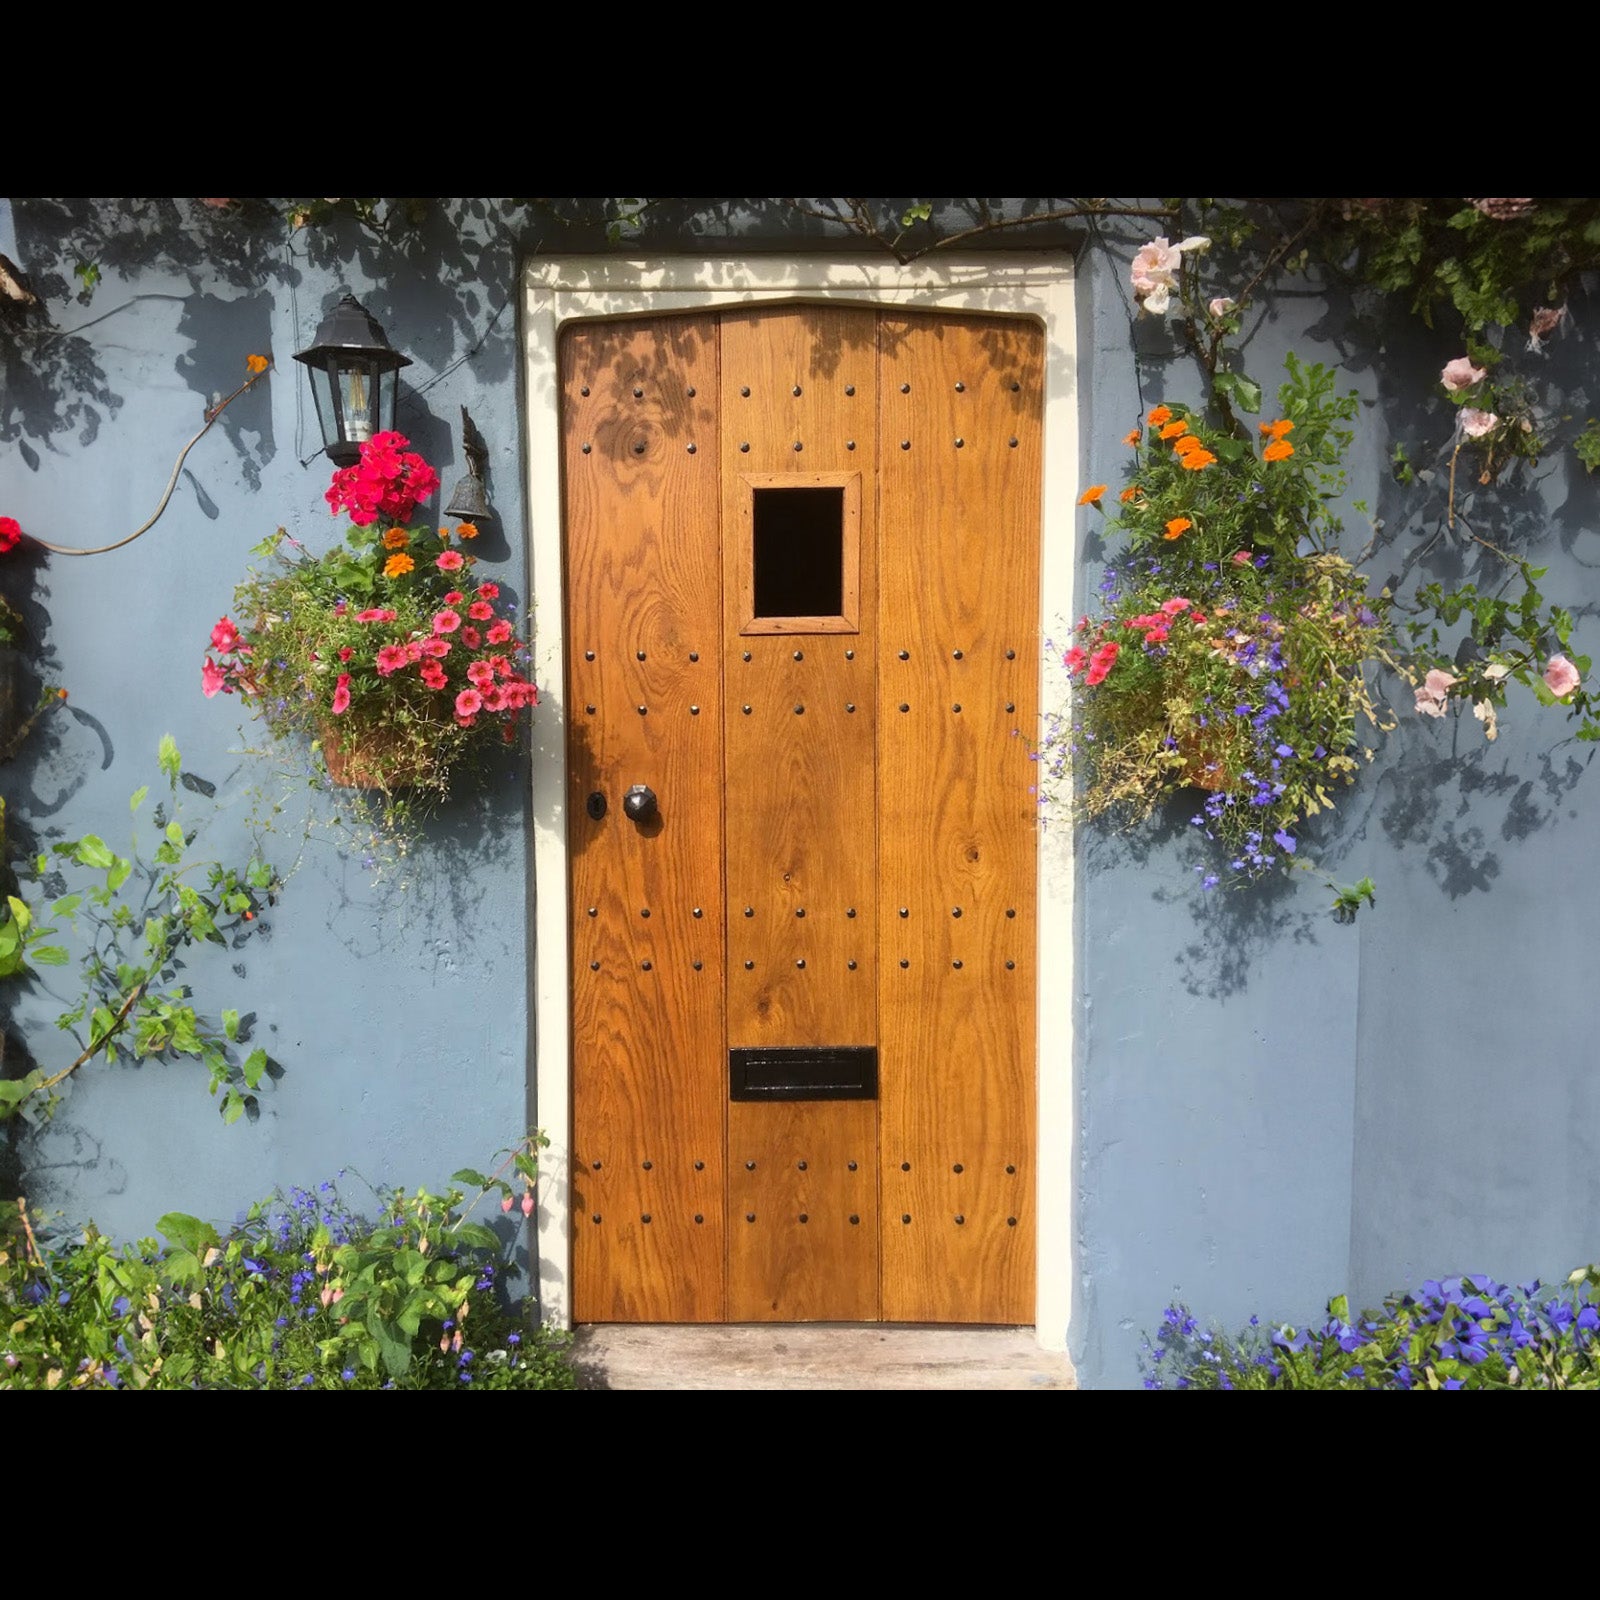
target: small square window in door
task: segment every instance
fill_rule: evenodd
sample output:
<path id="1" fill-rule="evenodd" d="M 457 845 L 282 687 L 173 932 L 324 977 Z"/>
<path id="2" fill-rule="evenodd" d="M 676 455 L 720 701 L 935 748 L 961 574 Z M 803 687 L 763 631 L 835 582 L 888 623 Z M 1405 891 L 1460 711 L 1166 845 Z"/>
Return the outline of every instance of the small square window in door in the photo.
<path id="1" fill-rule="evenodd" d="M 859 581 L 860 473 L 747 475 L 740 566 L 743 635 L 859 632 Z"/>

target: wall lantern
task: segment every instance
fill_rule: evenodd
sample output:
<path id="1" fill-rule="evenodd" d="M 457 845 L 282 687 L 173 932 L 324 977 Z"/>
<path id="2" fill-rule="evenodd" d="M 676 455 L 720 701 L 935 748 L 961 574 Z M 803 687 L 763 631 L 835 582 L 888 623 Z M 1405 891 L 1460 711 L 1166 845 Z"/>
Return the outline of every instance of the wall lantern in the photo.
<path id="1" fill-rule="evenodd" d="M 311 346 L 293 356 L 308 367 L 327 457 L 340 467 L 354 466 L 360 459 L 360 445 L 377 433 L 394 430 L 399 370 L 412 361 L 392 348 L 381 325 L 347 292 L 324 318 Z"/>

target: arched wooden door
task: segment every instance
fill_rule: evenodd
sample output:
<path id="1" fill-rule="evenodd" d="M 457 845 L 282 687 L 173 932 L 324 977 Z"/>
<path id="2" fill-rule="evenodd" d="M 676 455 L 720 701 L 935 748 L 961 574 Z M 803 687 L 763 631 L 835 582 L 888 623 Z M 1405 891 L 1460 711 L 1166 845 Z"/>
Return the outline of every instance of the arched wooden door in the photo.
<path id="1" fill-rule="evenodd" d="M 1022 319 L 799 305 L 569 325 L 561 341 L 573 1037 L 573 1315 L 578 1322 L 802 1320 L 1031 1323 L 1035 1296 L 1036 812 L 1024 739 L 1037 721 L 1043 330 Z"/>

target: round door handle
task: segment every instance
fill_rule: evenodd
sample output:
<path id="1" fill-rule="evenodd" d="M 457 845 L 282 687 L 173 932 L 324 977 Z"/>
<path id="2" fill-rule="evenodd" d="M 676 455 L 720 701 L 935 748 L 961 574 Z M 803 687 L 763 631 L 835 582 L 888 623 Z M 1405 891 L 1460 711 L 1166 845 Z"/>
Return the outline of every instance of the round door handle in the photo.
<path id="1" fill-rule="evenodd" d="M 624 809 L 627 816 L 638 823 L 650 820 L 658 815 L 658 802 L 654 791 L 645 785 L 635 784 L 627 790 L 624 797 Z"/>

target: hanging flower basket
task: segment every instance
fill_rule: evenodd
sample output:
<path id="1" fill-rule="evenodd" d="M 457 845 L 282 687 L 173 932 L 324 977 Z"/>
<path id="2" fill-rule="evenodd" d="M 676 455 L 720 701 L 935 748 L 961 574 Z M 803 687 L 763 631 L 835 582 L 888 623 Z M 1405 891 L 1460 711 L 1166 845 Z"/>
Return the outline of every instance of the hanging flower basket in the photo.
<path id="1" fill-rule="evenodd" d="M 354 726 L 346 728 L 326 721 L 319 728 L 319 745 L 328 776 L 336 786 L 387 793 L 428 786 L 437 781 L 436 763 L 426 751 L 420 751 L 413 741 L 397 730 L 380 726 L 365 728 Z"/>

